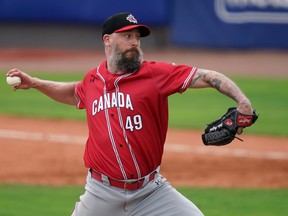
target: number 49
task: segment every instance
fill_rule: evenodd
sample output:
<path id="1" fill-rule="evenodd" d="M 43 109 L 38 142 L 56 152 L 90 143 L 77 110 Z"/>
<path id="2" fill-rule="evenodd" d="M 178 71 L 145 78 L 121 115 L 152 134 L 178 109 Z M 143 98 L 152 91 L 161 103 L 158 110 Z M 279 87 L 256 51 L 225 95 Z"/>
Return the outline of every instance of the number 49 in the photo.
<path id="1" fill-rule="evenodd" d="M 142 129 L 143 125 L 142 123 L 142 119 L 140 115 L 136 115 L 132 117 L 131 116 L 127 116 L 126 121 L 126 123 L 125 128 L 128 130 L 133 131 L 135 130 L 133 129 L 138 130 Z"/>

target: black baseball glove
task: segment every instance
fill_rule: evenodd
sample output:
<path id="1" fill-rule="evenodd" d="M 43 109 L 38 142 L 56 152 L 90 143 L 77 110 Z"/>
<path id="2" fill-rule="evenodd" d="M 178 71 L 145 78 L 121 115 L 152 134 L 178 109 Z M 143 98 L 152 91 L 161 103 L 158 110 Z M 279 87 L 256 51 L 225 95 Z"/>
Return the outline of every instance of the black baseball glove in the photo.
<path id="1" fill-rule="evenodd" d="M 207 126 L 203 134 L 202 135 L 202 140 L 205 145 L 209 145 L 220 146 L 228 144 L 232 142 L 235 137 L 239 139 L 239 138 L 235 136 L 237 132 L 238 127 L 247 127 L 252 125 L 258 118 L 258 116 L 254 110 L 252 115 L 246 115 L 241 113 L 237 111 L 236 107 L 232 107 L 227 110 L 227 111 L 222 117 L 214 121 Z"/>

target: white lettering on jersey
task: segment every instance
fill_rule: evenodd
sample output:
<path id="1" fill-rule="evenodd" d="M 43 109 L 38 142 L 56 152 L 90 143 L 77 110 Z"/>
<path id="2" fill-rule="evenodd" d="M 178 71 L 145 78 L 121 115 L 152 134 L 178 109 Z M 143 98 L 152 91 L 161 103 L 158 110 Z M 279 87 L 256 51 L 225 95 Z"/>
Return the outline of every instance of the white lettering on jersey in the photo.
<path id="1" fill-rule="evenodd" d="M 124 108 L 132 110 L 134 110 L 132 103 L 131 98 L 129 94 L 125 94 L 119 91 L 117 95 L 114 91 L 113 93 L 107 93 L 97 99 L 93 101 L 92 106 L 92 115 L 96 115 L 97 113 L 106 109 L 112 108 L 115 107 Z"/>

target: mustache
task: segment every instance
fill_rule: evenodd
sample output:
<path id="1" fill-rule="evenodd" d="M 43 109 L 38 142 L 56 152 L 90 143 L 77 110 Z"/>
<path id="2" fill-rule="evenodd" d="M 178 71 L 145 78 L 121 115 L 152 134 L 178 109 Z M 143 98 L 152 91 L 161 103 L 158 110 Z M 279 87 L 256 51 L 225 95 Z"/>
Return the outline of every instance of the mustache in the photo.
<path id="1" fill-rule="evenodd" d="M 124 56 L 126 53 L 132 52 L 137 53 L 139 56 L 140 53 L 138 49 L 134 47 L 133 47 L 129 49 L 128 49 L 123 52 Z"/>

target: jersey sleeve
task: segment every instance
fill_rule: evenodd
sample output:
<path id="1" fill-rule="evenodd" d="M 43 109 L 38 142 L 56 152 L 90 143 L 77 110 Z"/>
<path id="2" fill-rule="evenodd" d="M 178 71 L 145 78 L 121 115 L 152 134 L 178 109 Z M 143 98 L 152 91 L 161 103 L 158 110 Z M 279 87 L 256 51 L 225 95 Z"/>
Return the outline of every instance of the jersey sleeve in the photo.
<path id="1" fill-rule="evenodd" d="M 84 99 L 85 97 L 84 84 L 84 80 L 82 81 L 77 83 L 75 88 L 75 92 L 79 100 L 78 104 L 75 106 L 79 109 L 84 109 L 85 107 Z"/>
<path id="2" fill-rule="evenodd" d="M 87 82 L 88 84 L 91 80 L 91 77 L 95 77 L 92 75 L 95 73 L 95 69 L 91 70 L 87 73 L 82 81 L 77 83 L 75 89 L 75 93 L 79 99 L 79 101 L 77 105 L 75 106 L 79 109 L 85 109 L 86 107 L 86 102 L 85 104 L 86 98 L 86 94 L 85 94 L 87 91 Z"/>
<path id="3" fill-rule="evenodd" d="M 179 65 L 160 62 L 151 62 L 150 65 L 156 84 L 156 85 L 160 92 L 164 94 L 169 95 L 176 93 L 182 93 L 188 88 L 191 81 L 194 75 L 198 68 L 194 67 L 185 65 Z"/>

